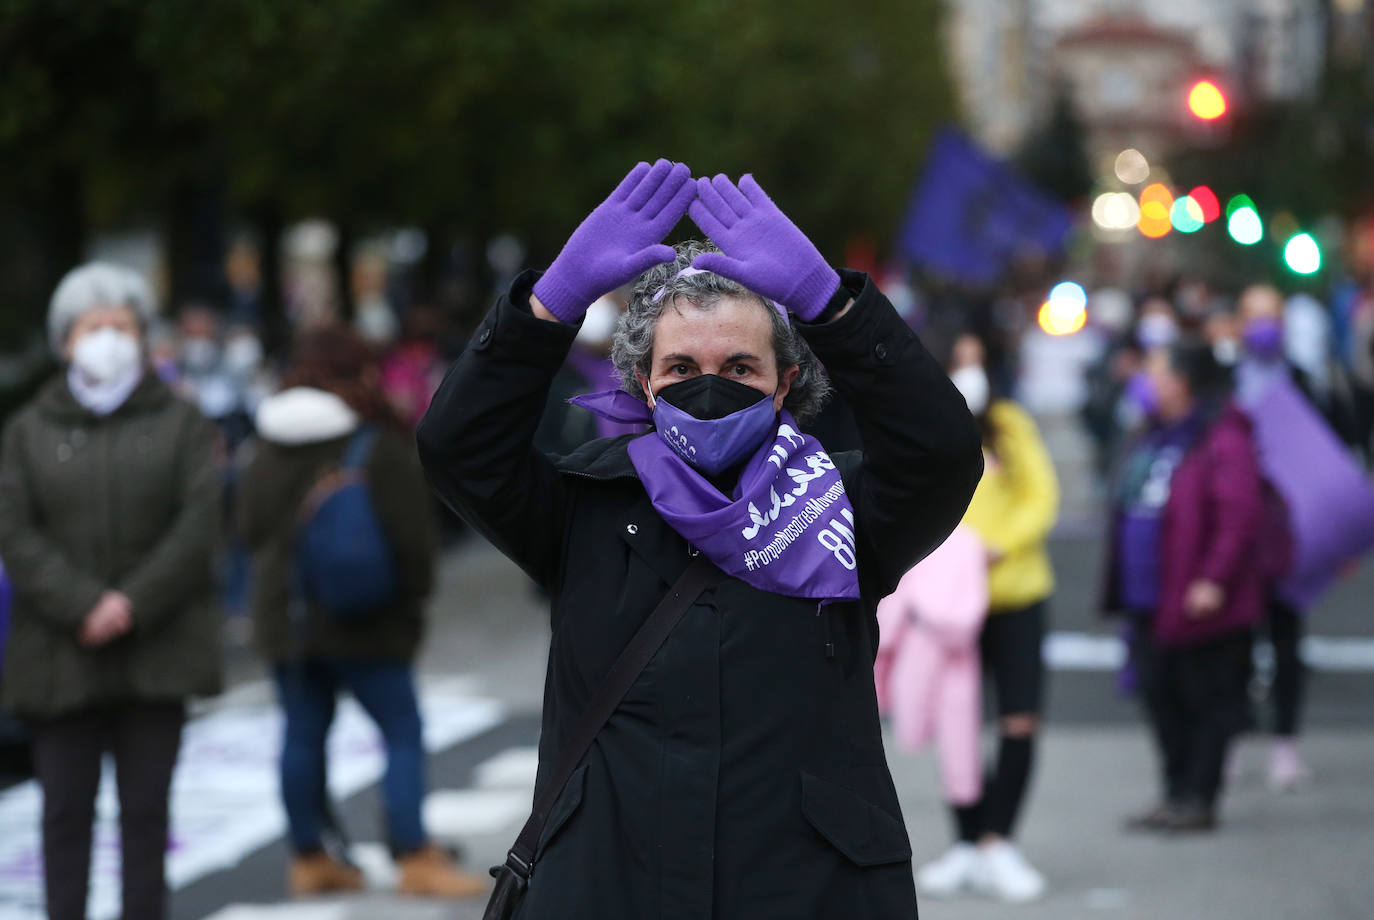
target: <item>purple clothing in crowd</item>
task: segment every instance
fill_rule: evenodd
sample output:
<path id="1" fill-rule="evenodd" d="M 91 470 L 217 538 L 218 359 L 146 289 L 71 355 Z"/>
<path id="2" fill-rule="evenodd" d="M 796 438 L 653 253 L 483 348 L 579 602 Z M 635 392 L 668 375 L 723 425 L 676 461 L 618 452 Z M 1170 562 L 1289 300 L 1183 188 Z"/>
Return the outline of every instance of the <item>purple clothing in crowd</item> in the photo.
<path id="1" fill-rule="evenodd" d="M 1154 611 L 1160 601 L 1160 587 L 1162 518 L 1170 493 L 1173 476 L 1189 448 L 1197 438 L 1199 421 L 1195 416 L 1154 430 L 1145 435 L 1129 459 L 1123 479 L 1116 530 L 1117 575 L 1122 606 L 1133 611 Z"/>
<path id="2" fill-rule="evenodd" d="M 1253 563 L 1264 515 L 1261 479 L 1249 421 L 1234 405 L 1228 405 L 1191 450 L 1182 458 L 1172 476 L 1160 523 L 1159 544 L 1158 601 L 1152 623 L 1156 639 L 1165 646 L 1190 646 L 1249 627 L 1261 618 L 1266 600 L 1266 572 Z M 1195 619 L 1184 610 L 1184 600 L 1188 587 L 1199 578 L 1219 583 L 1225 593 L 1222 609 L 1208 616 Z M 1121 536 L 1113 533 L 1103 608 L 1110 612 L 1126 612 L 1131 609 L 1122 591 Z M 1120 507 L 1115 530 L 1120 528 Z"/>
<path id="3" fill-rule="evenodd" d="M 575 344 L 568 353 L 566 363 L 588 382 L 586 393 L 592 394 L 620 386 L 620 377 L 610 359 L 593 353 Z M 646 424 L 619 422 L 594 414 L 596 424 L 597 436 L 602 438 L 615 437 L 624 434 L 637 434 L 646 431 Z"/>
<path id="4" fill-rule="evenodd" d="M 1116 548 L 1121 602 L 1125 608 L 1136 611 L 1153 611 L 1159 602 L 1160 540 L 1160 516 L 1143 513 L 1123 512 L 1118 519 Z"/>

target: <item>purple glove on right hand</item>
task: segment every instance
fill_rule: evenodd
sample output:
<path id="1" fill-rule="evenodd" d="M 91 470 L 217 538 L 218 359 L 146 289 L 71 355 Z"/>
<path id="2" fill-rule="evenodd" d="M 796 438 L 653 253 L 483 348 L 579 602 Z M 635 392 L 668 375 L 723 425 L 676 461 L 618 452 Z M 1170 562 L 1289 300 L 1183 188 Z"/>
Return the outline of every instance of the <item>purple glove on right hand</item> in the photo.
<path id="1" fill-rule="evenodd" d="M 804 321 L 811 321 L 821 314 L 839 287 L 840 277 L 801 230 L 774 204 L 750 174 L 743 175 L 737 188 L 723 173 L 711 179 L 697 179 L 697 199 L 687 211 L 699 227 L 723 252 L 703 254 L 694 260 L 693 267 L 718 274 L 740 283 L 753 292 L 780 303 Z"/>
<path id="2" fill-rule="evenodd" d="M 674 261 L 674 249 L 660 242 L 685 214 L 688 204 L 697 196 L 688 166 L 660 158 L 652 167 L 643 161 L 633 168 L 606 200 L 590 213 L 576 229 L 550 267 L 536 283 L 532 292 L 547 309 L 565 323 L 577 323 L 594 300 L 626 283 L 656 263 Z"/>

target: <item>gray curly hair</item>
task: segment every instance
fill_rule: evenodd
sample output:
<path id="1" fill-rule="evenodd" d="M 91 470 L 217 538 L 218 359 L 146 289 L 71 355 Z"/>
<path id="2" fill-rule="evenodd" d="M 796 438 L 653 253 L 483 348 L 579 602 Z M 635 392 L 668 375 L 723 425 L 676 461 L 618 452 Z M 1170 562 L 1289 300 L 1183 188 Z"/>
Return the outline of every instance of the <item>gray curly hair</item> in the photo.
<path id="1" fill-rule="evenodd" d="M 802 423 L 814 418 L 831 394 L 832 388 L 817 359 L 802 336 L 768 301 L 734 281 L 711 272 L 680 275 L 701 254 L 719 251 L 708 242 L 694 240 L 676 244 L 676 261 L 661 263 L 644 272 L 634 283 L 628 307 L 619 319 L 613 342 L 611 357 L 625 390 L 640 399 L 648 399 L 635 372 L 650 378 L 656 327 L 663 310 L 677 298 L 682 298 L 701 309 L 710 311 L 723 297 L 738 297 L 755 300 L 769 315 L 772 326 L 772 340 L 780 376 L 789 367 L 796 366 L 800 369 L 784 401 L 784 407 Z M 664 295 L 654 301 L 661 288 Z"/>

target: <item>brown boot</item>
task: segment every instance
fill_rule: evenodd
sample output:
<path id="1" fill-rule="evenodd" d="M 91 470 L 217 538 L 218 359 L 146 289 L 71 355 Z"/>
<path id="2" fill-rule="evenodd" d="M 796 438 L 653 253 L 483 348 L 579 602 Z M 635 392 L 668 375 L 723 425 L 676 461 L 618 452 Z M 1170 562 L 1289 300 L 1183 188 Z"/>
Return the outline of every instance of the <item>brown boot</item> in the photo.
<path id="1" fill-rule="evenodd" d="M 490 886 L 485 878 L 466 873 L 454 865 L 447 855 L 432 844 L 418 850 L 399 856 L 396 861 L 401 874 L 397 892 L 403 895 L 452 898 L 467 898 L 486 894 Z"/>
<path id="2" fill-rule="evenodd" d="M 359 891 L 365 887 L 363 874 L 358 868 L 341 863 L 324 851 L 319 851 L 297 856 L 292 859 L 288 871 L 288 888 L 293 898 L 335 892 Z"/>

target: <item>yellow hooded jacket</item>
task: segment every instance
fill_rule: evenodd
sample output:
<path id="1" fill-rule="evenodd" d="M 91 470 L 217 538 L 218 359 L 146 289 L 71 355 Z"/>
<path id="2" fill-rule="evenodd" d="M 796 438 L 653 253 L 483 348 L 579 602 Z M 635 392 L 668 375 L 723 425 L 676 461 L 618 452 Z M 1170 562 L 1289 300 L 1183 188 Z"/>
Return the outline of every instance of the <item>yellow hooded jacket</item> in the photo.
<path id="1" fill-rule="evenodd" d="M 988 457 L 983 475 L 963 522 L 973 528 L 997 559 L 989 567 L 989 605 L 991 614 L 1024 608 L 1047 598 L 1054 589 L 1054 577 L 1045 543 L 1058 517 L 1059 489 L 1053 465 L 1030 415 L 1010 400 L 996 400 L 987 411 L 993 433 L 995 457 Z"/>

